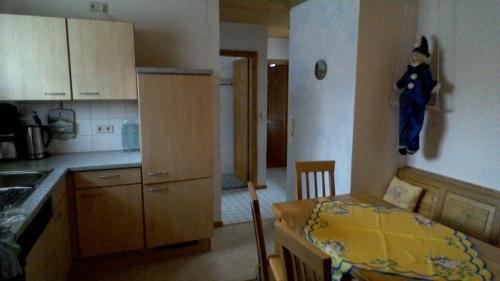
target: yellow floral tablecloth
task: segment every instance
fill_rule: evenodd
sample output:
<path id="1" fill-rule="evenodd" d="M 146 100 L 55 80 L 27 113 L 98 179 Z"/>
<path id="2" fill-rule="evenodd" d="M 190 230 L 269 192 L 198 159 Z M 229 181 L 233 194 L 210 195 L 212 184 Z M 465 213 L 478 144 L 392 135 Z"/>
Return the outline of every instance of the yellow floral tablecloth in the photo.
<path id="1" fill-rule="evenodd" d="M 461 233 L 417 214 L 397 208 L 376 207 L 371 205 L 341 202 L 327 199 L 320 199 L 313 209 L 304 229 L 307 239 L 316 246 L 332 257 L 334 280 L 338 280 L 353 268 L 358 268 L 405 276 L 412 278 L 431 280 L 492 280 L 492 274 L 486 269 L 483 261 L 479 258 L 470 241 Z"/>

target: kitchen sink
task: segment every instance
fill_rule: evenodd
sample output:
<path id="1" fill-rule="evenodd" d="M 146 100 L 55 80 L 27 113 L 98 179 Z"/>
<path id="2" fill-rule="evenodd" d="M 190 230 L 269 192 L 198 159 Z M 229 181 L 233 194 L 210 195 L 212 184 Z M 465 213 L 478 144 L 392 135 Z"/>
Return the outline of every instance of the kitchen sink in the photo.
<path id="1" fill-rule="evenodd" d="M 40 184 L 51 171 L 4 171 L 0 173 L 0 211 L 20 206 Z"/>

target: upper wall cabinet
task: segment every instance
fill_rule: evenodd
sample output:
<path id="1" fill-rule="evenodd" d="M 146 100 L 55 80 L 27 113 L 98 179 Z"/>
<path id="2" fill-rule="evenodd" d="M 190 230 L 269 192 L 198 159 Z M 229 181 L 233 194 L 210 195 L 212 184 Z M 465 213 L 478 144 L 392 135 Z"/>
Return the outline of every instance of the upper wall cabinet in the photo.
<path id="1" fill-rule="evenodd" d="M 71 100 L 70 80 L 67 43 L 65 18 L 58 18 L 27 16 L 0 14 L 0 100 Z"/>
<path id="2" fill-rule="evenodd" d="M 75 19 L 67 19 L 73 95 L 73 99 L 77 100 L 88 99 L 104 99 L 108 100 L 115 99 L 137 99 L 133 25 L 132 23 L 100 21 Z"/>

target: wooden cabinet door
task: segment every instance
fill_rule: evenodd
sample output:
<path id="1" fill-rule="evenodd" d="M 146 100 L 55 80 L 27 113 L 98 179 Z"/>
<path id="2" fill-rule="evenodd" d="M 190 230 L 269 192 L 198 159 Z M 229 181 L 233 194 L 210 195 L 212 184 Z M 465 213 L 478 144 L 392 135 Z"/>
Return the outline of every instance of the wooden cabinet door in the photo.
<path id="1" fill-rule="evenodd" d="M 71 264 L 71 254 L 69 232 L 69 223 L 67 201 L 65 197 L 58 205 L 58 209 L 54 210 L 53 217 L 47 225 L 28 255 L 26 259 L 26 265 L 25 269 L 27 281 L 66 281 L 68 276 L 69 271 Z"/>
<path id="2" fill-rule="evenodd" d="M 53 274 L 52 252 L 50 251 L 53 241 L 52 234 L 56 233 L 55 232 L 55 227 L 52 219 L 47 225 L 27 256 L 25 269 L 26 281 L 40 281 L 53 280 Z"/>
<path id="3" fill-rule="evenodd" d="M 139 94 L 139 104 L 141 128 L 141 148 L 143 164 L 143 182 L 147 184 L 152 183 L 212 177 L 212 171 L 211 96 L 210 75 L 174 75 L 152 74 L 140 74 L 138 78 Z"/>
<path id="4" fill-rule="evenodd" d="M 276 65 L 278 66 L 268 68 L 268 86 L 267 109 L 267 167 L 285 167 L 287 162 L 287 118 L 288 96 L 288 65 Z"/>
<path id="5" fill-rule="evenodd" d="M 65 18 L 59 18 L 41 17 L 33 16 L 0 14 L 0 100 L 71 100 L 71 94 Z"/>
<path id="6" fill-rule="evenodd" d="M 51 238 L 53 242 L 52 249 L 53 253 L 52 258 L 55 266 L 53 268 L 54 272 L 53 274 L 54 278 L 51 280 L 58 281 L 63 281 L 67 280 L 68 274 L 71 266 L 72 260 L 70 241 L 69 213 L 68 210 L 68 202 L 65 197 L 59 204 L 54 213 L 53 219 L 55 232 Z"/>
<path id="7" fill-rule="evenodd" d="M 75 19 L 67 19 L 73 95 L 73 99 L 77 100 L 92 99 L 120 100 L 137 99 L 136 83 L 133 24 L 130 23 Z"/>
<path id="8" fill-rule="evenodd" d="M 138 249 L 143 248 L 143 220 L 141 187 L 140 183 L 135 185 L 129 185 L 108 187 L 80 190 L 76 191 L 78 233 L 81 256 L 85 257 L 109 253 Z"/>
<path id="9" fill-rule="evenodd" d="M 213 224 L 212 216 L 213 212 L 212 201 L 212 178 L 196 180 L 148 185 L 144 185 L 144 209 L 146 232 L 146 245 L 148 248 L 189 241 L 212 238 Z"/>

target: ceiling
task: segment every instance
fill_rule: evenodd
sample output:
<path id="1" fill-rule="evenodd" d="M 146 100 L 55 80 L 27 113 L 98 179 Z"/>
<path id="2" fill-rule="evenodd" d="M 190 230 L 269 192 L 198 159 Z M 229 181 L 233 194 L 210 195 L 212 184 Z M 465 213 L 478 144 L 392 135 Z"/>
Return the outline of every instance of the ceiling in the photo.
<path id="1" fill-rule="evenodd" d="M 303 0 L 219 0 L 220 16 L 220 21 L 225 22 L 243 23 L 264 25 L 268 27 L 268 37 L 289 37 L 289 13 L 291 8 L 303 2 Z"/>

